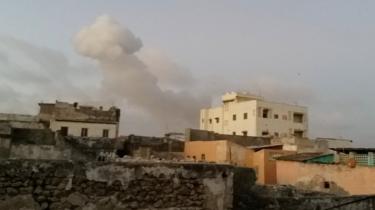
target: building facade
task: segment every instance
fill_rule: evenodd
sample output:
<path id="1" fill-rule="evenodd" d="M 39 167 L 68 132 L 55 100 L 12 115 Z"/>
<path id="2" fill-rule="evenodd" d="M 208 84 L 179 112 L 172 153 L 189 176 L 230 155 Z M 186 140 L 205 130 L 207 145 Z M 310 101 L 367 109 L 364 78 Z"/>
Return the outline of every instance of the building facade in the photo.
<path id="1" fill-rule="evenodd" d="M 260 97 L 231 92 L 222 96 L 223 106 L 205 109 L 200 110 L 200 129 L 203 130 L 213 131 L 221 134 L 225 134 L 249 136 L 264 136 L 285 137 L 290 136 L 307 137 L 308 133 L 308 112 L 306 107 L 266 101 Z"/>
<path id="2" fill-rule="evenodd" d="M 61 135 L 66 136 L 96 137 L 114 138 L 118 137 L 120 114 L 120 108 L 112 107 L 104 111 L 102 107 L 97 108 L 90 106 L 80 106 L 76 103 L 71 104 L 69 103 L 56 101 L 56 103 L 39 103 L 40 111 L 38 116 L 40 121 L 45 123 L 52 131 L 59 131 Z"/>

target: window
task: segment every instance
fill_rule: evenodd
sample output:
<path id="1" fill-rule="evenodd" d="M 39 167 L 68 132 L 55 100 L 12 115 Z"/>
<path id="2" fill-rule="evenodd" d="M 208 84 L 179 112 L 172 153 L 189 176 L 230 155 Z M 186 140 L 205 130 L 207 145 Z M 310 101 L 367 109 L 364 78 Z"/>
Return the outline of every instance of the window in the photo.
<path id="1" fill-rule="evenodd" d="M 265 109 L 262 110 L 262 117 L 265 118 L 269 118 L 269 114 L 270 110 L 265 108 Z"/>
<path id="2" fill-rule="evenodd" d="M 109 130 L 107 129 L 103 129 L 103 135 L 101 136 L 105 137 L 109 137 Z"/>
<path id="3" fill-rule="evenodd" d="M 215 118 L 216 123 L 219 123 L 220 122 L 220 118 L 218 117 Z"/>
<path id="4" fill-rule="evenodd" d="M 209 123 L 212 124 L 212 119 L 209 119 Z"/>
<path id="5" fill-rule="evenodd" d="M 269 132 L 267 131 L 262 131 L 262 136 L 268 136 L 269 134 Z"/>
<path id="6" fill-rule="evenodd" d="M 234 135 L 236 135 L 236 132 L 231 133 Z"/>
<path id="7" fill-rule="evenodd" d="M 282 118 L 283 120 L 287 120 L 288 119 L 287 115 L 283 115 Z"/>
<path id="8" fill-rule="evenodd" d="M 82 128 L 81 131 L 81 136 L 83 137 L 87 137 L 88 135 L 88 128 Z"/>
<path id="9" fill-rule="evenodd" d="M 293 113 L 293 121 L 296 123 L 303 123 L 303 119 L 304 115 L 301 113 Z"/>
<path id="10" fill-rule="evenodd" d="M 279 133 L 277 132 L 275 132 L 274 135 L 275 137 L 279 137 Z"/>
<path id="11" fill-rule="evenodd" d="M 201 154 L 201 160 L 204 161 L 206 160 L 205 155 L 206 154 Z"/>
<path id="12" fill-rule="evenodd" d="M 274 119 L 278 119 L 279 117 L 278 113 L 277 115 L 276 113 L 274 116 Z"/>
<path id="13" fill-rule="evenodd" d="M 242 131 L 243 136 L 247 136 L 248 134 L 248 132 L 246 131 Z"/>
<path id="14" fill-rule="evenodd" d="M 330 183 L 326 181 L 324 183 L 324 187 L 325 189 L 329 189 L 330 187 Z"/>
<path id="15" fill-rule="evenodd" d="M 300 130 L 295 130 L 294 132 L 294 136 L 297 137 L 298 137 L 302 138 L 304 134 L 304 132 Z"/>
<path id="16" fill-rule="evenodd" d="M 61 127 L 60 130 L 60 134 L 63 136 L 67 136 L 68 134 L 68 127 Z"/>
<path id="17" fill-rule="evenodd" d="M 233 121 L 236 121 L 236 115 L 235 113 L 232 117 Z"/>
<path id="18" fill-rule="evenodd" d="M 248 119 L 248 113 L 244 113 L 243 117 L 244 119 Z"/>

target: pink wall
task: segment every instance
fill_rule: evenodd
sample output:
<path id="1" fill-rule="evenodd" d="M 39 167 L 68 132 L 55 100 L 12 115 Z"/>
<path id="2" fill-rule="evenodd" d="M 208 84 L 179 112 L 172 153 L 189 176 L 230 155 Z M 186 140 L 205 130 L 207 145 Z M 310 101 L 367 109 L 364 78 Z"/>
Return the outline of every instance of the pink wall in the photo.
<path id="1" fill-rule="evenodd" d="M 317 164 L 297 162 L 293 161 L 276 161 L 277 177 L 277 184 L 287 184 L 294 185 L 300 188 L 312 190 L 315 190 L 340 194 L 362 195 L 367 194 L 375 194 L 375 168 L 358 166 L 355 168 L 350 168 L 345 165 Z M 325 183 L 329 183 L 329 188 L 324 187 Z"/>

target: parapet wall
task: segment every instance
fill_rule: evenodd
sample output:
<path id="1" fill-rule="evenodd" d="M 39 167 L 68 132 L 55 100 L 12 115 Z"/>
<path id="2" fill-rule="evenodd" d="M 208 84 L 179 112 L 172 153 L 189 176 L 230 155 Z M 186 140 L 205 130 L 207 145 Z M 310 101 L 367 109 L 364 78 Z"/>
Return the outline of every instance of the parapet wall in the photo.
<path id="1" fill-rule="evenodd" d="M 149 209 L 198 210 L 202 209 L 213 210 L 223 210 L 232 209 L 234 168 L 226 165 L 204 164 L 151 163 L 130 162 L 124 163 L 92 162 L 51 161 L 19 160 L 0 161 L 0 209 L 73 209 L 90 209 L 94 210 L 119 209 Z"/>

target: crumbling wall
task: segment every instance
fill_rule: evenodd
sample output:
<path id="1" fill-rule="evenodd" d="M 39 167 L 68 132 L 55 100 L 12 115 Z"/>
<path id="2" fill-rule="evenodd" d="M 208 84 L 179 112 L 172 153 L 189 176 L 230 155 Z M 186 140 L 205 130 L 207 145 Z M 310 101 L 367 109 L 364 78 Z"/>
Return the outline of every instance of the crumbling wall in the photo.
<path id="1" fill-rule="evenodd" d="M 53 132 L 49 129 L 31 129 L 25 128 L 27 129 L 21 128 L 13 128 L 12 131 L 12 144 L 26 144 L 47 145 L 54 145 L 56 144 L 55 137 L 55 133 Z"/>
<path id="2" fill-rule="evenodd" d="M 340 195 L 368 195 L 375 194 L 375 168 L 359 166 L 352 168 L 345 165 L 325 164 L 305 163 L 293 161 L 286 161 L 278 160 L 276 164 L 277 170 L 277 180 L 278 184 L 282 184 L 293 185 L 302 189 L 333 193 Z"/>
<path id="3" fill-rule="evenodd" d="M 67 148 L 66 149 L 55 147 L 57 146 L 51 145 L 40 145 L 22 144 L 18 144 L 20 145 L 14 144 L 16 145 L 12 145 L 9 156 L 10 159 L 30 159 L 51 160 L 67 160 L 71 158 L 71 150 Z"/>
<path id="4" fill-rule="evenodd" d="M 260 137 L 248 136 L 232 135 L 220 134 L 210 131 L 194 129 L 186 129 L 185 134 L 185 141 L 206 141 L 223 140 L 227 140 L 243 146 L 258 146 L 267 145 L 271 144 L 271 141 L 269 137 Z"/>
<path id="5" fill-rule="evenodd" d="M 242 180 L 235 177 L 234 181 L 234 204 L 235 210 L 297 210 L 354 210 L 375 209 L 375 196 L 338 196 L 331 194 L 313 191 L 304 191 L 291 186 L 279 185 L 244 185 L 238 181 Z"/>
<path id="6" fill-rule="evenodd" d="M 27 209 L 31 210 L 42 209 L 89 209 L 93 210 L 120 209 L 145 209 L 204 210 L 223 210 L 232 209 L 233 167 L 213 164 L 185 164 L 163 163 L 143 163 L 137 162 L 129 163 L 80 162 L 58 161 L 33 161 L 9 160 L 0 162 L 0 209 Z"/>

